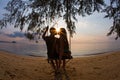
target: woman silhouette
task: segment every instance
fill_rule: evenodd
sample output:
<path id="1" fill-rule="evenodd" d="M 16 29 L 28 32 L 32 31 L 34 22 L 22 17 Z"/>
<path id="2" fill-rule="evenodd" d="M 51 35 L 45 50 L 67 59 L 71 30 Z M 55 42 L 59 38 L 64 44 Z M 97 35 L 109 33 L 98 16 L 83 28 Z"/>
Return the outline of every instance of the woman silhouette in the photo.
<path id="1" fill-rule="evenodd" d="M 60 28 L 59 36 L 60 34 L 59 43 L 59 68 L 61 64 L 62 59 L 63 61 L 63 67 L 62 65 L 63 69 L 65 69 L 66 61 L 64 60 L 69 59 L 71 59 L 72 58 L 71 53 L 71 51 L 69 49 L 69 45 L 67 37 L 67 33 L 65 29 L 66 28 Z"/>

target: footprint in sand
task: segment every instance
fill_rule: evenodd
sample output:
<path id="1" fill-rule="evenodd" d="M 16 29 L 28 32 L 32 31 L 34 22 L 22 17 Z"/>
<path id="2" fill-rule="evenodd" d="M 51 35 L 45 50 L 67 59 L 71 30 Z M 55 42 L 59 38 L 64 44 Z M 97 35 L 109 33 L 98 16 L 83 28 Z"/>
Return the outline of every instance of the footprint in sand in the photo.
<path id="1" fill-rule="evenodd" d="M 15 76 L 17 75 L 15 75 L 8 71 L 7 72 L 6 70 L 4 75 L 9 75 L 11 78 L 12 80 Z"/>

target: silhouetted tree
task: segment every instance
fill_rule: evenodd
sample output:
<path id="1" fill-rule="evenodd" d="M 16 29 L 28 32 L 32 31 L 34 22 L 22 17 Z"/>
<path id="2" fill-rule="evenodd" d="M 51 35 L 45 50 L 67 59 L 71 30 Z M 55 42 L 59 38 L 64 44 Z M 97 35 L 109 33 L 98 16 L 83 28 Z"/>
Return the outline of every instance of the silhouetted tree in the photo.
<path id="1" fill-rule="evenodd" d="M 102 11 L 107 13 L 108 14 L 104 17 L 106 18 L 110 18 L 111 19 L 112 17 L 113 21 L 113 24 L 110 29 L 110 33 L 109 31 L 108 36 L 112 34 L 116 34 L 116 38 L 114 39 L 118 39 L 120 36 L 120 0 L 110 0 L 110 4 Z"/>
<path id="2" fill-rule="evenodd" d="M 30 36 L 30 40 L 32 38 L 34 38 L 34 33 L 37 34 L 41 35 L 42 32 L 45 26 L 50 25 L 48 24 L 52 22 L 57 18 L 62 17 L 65 22 L 66 22 L 68 31 L 69 31 L 71 35 L 75 32 L 75 23 L 77 20 L 76 16 L 81 16 L 90 15 L 94 12 L 96 11 L 101 12 L 103 9 L 103 12 L 106 12 L 107 14 L 105 17 L 113 18 L 114 22 L 113 23 L 113 27 L 112 25 L 110 33 L 107 34 L 110 35 L 115 32 L 116 34 L 117 32 L 117 38 L 120 37 L 120 1 L 118 0 L 110 0 L 111 2 L 111 4 L 110 5 L 105 7 L 106 4 L 105 4 L 104 0 L 10 0 L 5 8 L 8 12 L 9 13 L 4 14 L 4 16 L 2 20 L 0 20 L 0 23 L 1 27 L 7 26 L 7 23 L 10 23 L 14 25 L 14 27 L 19 27 L 22 31 L 25 26 L 26 26 Z"/>

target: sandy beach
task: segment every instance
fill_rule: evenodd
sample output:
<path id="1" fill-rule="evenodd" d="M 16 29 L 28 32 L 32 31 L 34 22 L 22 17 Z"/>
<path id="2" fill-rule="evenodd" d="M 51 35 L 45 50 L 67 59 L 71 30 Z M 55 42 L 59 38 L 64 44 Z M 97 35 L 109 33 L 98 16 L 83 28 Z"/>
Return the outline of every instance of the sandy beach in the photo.
<path id="1" fill-rule="evenodd" d="M 93 56 L 88 56 L 76 58 L 74 58 L 68 62 L 66 68 L 66 72 L 64 73 L 63 71 L 62 80 L 120 80 L 120 51 L 116 51 L 118 52 L 113 52 L 101 54 Z M 50 65 L 49 63 L 48 65 L 46 58 L 40 57 L 25 56 L 13 54 L 8 52 L 2 51 L 0 51 L 0 80 L 54 80 L 54 74 L 53 70 Z"/>

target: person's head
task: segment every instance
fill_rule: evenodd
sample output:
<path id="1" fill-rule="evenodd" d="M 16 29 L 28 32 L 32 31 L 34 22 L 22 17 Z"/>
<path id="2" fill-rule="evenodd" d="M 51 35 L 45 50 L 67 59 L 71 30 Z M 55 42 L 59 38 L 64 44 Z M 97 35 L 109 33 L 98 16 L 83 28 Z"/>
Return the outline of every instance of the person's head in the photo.
<path id="1" fill-rule="evenodd" d="M 51 27 L 50 30 L 50 34 L 52 35 L 56 35 L 57 33 L 56 34 L 56 29 L 53 27 Z"/>
<path id="2" fill-rule="evenodd" d="M 60 28 L 60 35 L 67 35 L 67 33 L 65 29 L 66 28 Z"/>

